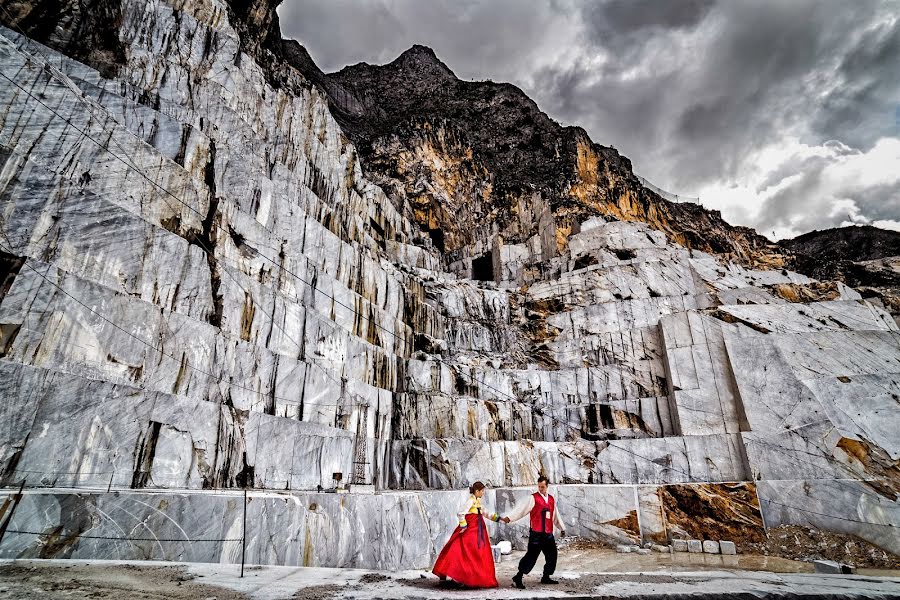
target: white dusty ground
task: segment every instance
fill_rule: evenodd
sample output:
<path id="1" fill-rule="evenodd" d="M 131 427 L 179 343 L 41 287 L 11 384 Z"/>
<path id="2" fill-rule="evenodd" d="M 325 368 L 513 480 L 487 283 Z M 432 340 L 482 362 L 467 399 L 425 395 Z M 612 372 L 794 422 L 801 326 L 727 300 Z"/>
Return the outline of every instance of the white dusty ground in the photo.
<path id="1" fill-rule="evenodd" d="M 554 587 L 538 585 L 536 575 L 526 578 L 527 590 L 515 590 L 509 582 L 520 553 L 506 557 L 496 570 L 501 587 L 493 590 L 459 590 L 440 587 L 436 579 L 424 570 L 381 572 L 353 569 L 248 566 L 242 579 L 239 566 L 230 564 L 52 560 L 0 562 L 0 598 L 40 597 L 47 598 L 212 598 L 223 599 L 250 598 L 262 600 L 297 598 L 324 600 L 331 598 L 373 599 L 378 598 L 572 598 L 601 597 L 654 598 L 685 594 L 698 597 L 746 597 L 747 593 L 760 597 L 786 597 L 897 598 L 900 594 L 900 572 L 870 570 L 851 576 L 815 574 L 808 563 L 754 556 L 727 557 L 675 555 L 623 556 L 604 550 L 571 551 L 562 553 L 557 577 L 562 583 Z"/>

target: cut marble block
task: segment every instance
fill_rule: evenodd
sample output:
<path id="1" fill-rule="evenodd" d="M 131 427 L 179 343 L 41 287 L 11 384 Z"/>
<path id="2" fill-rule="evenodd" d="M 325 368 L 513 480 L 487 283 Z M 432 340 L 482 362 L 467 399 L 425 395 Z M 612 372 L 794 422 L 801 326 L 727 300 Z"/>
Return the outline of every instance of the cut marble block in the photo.
<path id="1" fill-rule="evenodd" d="M 687 540 L 688 548 L 688 553 L 703 553 L 703 545 L 701 540 L 692 540 Z"/>
<path id="2" fill-rule="evenodd" d="M 676 427 L 682 435 L 702 435 L 712 433 L 735 433 L 748 429 L 736 383 L 724 342 L 723 329 L 731 326 L 711 317 L 692 311 L 663 317 L 660 321 L 660 328 L 665 349 L 665 359 Z"/>
<path id="3" fill-rule="evenodd" d="M 853 567 L 835 561 L 825 560 L 814 560 L 813 563 L 816 573 L 833 574 L 851 574 L 855 571 Z"/>
<path id="4" fill-rule="evenodd" d="M 240 563 L 244 496 L 240 493 L 146 493 L 127 491 L 115 494 L 27 493 L 20 504 L 0 551 L 2 558 L 51 557 L 43 550 L 42 536 L 63 526 L 65 542 L 54 546 L 52 557 L 67 558 L 167 560 Z M 363 495 L 327 494 L 296 494 L 284 495 L 249 492 L 247 508 L 247 563 L 344 567 L 391 570 L 428 567 L 455 526 L 455 513 L 466 498 L 464 492 L 438 492 L 423 498 L 409 494 Z M 370 531 L 373 536 L 391 538 L 390 544 L 373 544 L 359 531 Z M 433 524 L 425 519 L 427 506 L 445 516 Z M 497 525 L 488 523 L 492 535 Z M 433 539 L 440 540 L 436 551 Z"/>
<path id="5" fill-rule="evenodd" d="M 657 542 L 662 544 L 668 542 L 668 533 L 665 513 L 659 487 L 653 486 L 644 487 L 640 486 L 637 490 L 639 512 L 638 513 L 643 541 Z"/>
<path id="6" fill-rule="evenodd" d="M 866 442 L 843 436 L 829 420 L 823 419 L 802 427 L 786 430 L 783 435 L 750 433 L 744 435 L 744 442 L 753 472 L 763 479 L 788 479 L 794 477 L 801 477 L 809 479 L 855 479 L 879 483 L 887 489 L 896 491 L 898 483 L 891 476 L 891 462 L 882 449 Z"/>
<path id="7" fill-rule="evenodd" d="M 884 450 L 892 460 L 900 460 L 900 440 L 896 434 L 900 425 L 900 412 L 897 408 L 897 397 L 900 393 L 900 373 L 880 373 L 867 375 L 856 375 L 849 377 L 820 378 L 803 381 L 804 385 L 811 390 L 818 400 L 829 420 L 834 424 L 847 436 L 857 440 L 868 440 Z"/>
<path id="8" fill-rule="evenodd" d="M 726 555 L 737 555 L 736 545 L 733 541 L 720 541 L 719 543 L 721 554 Z"/>
<path id="9" fill-rule="evenodd" d="M 896 488 L 896 482 L 887 474 L 900 449 L 892 432 L 900 425 L 900 409 L 893 400 L 900 392 L 900 378 L 893 374 L 900 362 L 900 334 L 892 331 L 851 332 L 818 332 L 810 334 L 741 336 L 726 330 L 725 340 L 751 431 L 743 436 L 752 470 L 760 476 L 773 479 L 847 477 L 883 480 L 889 487 Z"/>
<path id="10" fill-rule="evenodd" d="M 760 504 L 765 522 L 769 528 L 781 525 L 800 525 L 813 528 L 856 535 L 895 554 L 900 553 L 900 538 L 896 534 L 896 525 L 900 516 L 900 502 L 895 494 L 885 493 L 878 482 L 869 483 L 849 480 L 819 480 L 770 480 L 757 482 Z"/>
<path id="11" fill-rule="evenodd" d="M 712 540 L 703 540 L 703 552 L 709 554 L 720 554 L 720 549 L 719 542 Z"/>

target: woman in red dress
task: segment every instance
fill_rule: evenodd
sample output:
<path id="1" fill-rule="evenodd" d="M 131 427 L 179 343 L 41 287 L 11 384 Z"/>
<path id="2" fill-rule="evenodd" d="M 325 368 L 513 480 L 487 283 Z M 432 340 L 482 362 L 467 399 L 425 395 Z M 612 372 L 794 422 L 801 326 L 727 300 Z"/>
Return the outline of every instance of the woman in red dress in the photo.
<path id="1" fill-rule="evenodd" d="M 461 585 L 476 588 L 489 588 L 498 586 L 491 547 L 481 503 L 485 488 L 484 484 L 479 481 L 470 486 L 470 496 L 463 511 L 458 514 L 460 523 L 440 553 L 432 572 L 443 581 L 449 578 Z M 497 514 L 493 513 L 486 517 L 495 522 L 502 520 Z"/>

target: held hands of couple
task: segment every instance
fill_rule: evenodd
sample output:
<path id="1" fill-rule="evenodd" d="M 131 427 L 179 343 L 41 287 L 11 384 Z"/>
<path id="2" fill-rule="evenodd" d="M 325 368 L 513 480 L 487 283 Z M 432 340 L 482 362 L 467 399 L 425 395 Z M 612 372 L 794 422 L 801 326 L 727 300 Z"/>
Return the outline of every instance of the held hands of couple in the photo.
<path id="1" fill-rule="evenodd" d="M 505 524 L 511 523 L 510 522 L 510 518 L 508 517 L 503 517 L 499 520 Z M 567 534 L 565 530 L 561 530 L 560 532 L 560 536 L 561 538 L 565 538 Z"/>

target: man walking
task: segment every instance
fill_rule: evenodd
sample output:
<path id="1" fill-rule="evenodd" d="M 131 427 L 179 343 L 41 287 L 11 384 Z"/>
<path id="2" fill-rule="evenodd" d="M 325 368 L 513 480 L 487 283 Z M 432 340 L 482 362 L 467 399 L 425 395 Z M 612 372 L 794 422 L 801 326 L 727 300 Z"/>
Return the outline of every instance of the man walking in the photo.
<path id="1" fill-rule="evenodd" d="M 559 529 L 561 537 L 565 537 L 565 528 L 555 504 L 555 498 L 548 493 L 549 479 L 545 476 L 541 475 L 538 480 L 538 492 L 534 493 L 517 511 L 503 519 L 506 523 L 517 521 L 527 515 L 530 515 L 530 528 L 527 551 L 524 557 L 520 560 L 517 573 L 512 579 L 518 589 L 524 589 L 523 576 L 528 574 L 533 568 L 540 553 L 544 554 L 545 562 L 541 584 L 558 584 L 551 577 L 555 570 L 557 559 L 557 547 L 553 532 L 554 525 Z"/>

